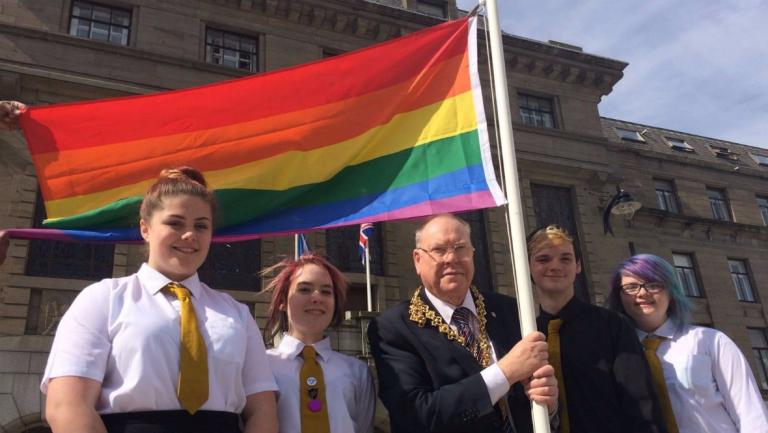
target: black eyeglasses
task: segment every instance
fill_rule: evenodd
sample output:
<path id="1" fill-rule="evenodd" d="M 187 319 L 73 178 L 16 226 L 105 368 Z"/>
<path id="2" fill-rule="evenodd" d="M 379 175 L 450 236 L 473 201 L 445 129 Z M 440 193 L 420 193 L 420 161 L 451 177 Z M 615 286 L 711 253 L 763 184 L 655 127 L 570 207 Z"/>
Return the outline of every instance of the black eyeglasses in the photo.
<path id="1" fill-rule="evenodd" d="M 628 295 L 635 295 L 639 293 L 640 289 L 645 289 L 647 293 L 654 294 L 666 289 L 665 288 L 664 285 L 658 282 L 648 282 L 644 283 L 630 283 L 622 285 L 621 288 L 624 293 Z"/>
<path id="2" fill-rule="evenodd" d="M 416 249 L 422 251 L 427 254 L 430 258 L 436 262 L 440 262 L 444 261 L 449 253 L 453 252 L 455 258 L 461 260 L 465 260 L 471 257 L 472 253 L 474 252 L 474 248 L 466 244 L 461 243 L 450 246 L 440 246 L 429 249 L 428 250 L 417 246 Z"/>

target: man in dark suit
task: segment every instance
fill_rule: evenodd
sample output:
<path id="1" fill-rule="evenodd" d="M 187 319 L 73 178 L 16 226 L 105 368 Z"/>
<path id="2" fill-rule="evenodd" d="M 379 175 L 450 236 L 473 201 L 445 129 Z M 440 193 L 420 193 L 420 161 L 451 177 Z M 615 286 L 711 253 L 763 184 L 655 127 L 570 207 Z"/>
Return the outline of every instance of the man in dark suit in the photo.
<path id="1" fill-rule="evenodd" d="M 481 294 L 470 286 L 474 274 L 473 251 L 468 224 L 457 217 L 445 214 L 430 218 L 417 230 L 413 255 L 414 264 L 424 286 L 415 290 L 411 299 L 395 306 L 374 319 L 367 331 L 379 378 L 380 397 L 388 410 L 393 433 L 509 432 L 528 433 L 532 431 L 529 398 L 547 406 L 551 415 L 557 412 L 557 385 L 552 367 L 547 364 L 547 345 L 542 334 L 535 331 L 521 340 L 516 303 L 513 299 L 499 294 Z"/>

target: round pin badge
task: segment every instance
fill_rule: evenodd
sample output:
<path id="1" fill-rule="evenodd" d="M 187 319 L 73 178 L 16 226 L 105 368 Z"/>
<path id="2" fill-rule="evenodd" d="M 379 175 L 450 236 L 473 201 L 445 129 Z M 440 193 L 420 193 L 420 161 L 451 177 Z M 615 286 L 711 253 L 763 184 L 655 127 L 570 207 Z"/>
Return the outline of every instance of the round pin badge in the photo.
<path id="1" fill-rule="evenodd" d="M 317 380 L 315 377 L 311 376 L 307 378 L 306 382 L 308 386 L 314 386 L 317 384 Z"/>
<path id="2" fill-rule="evenodd" d="M 321 401 L 317 400 L 312 400 L 308 402 L 308 407 L 311 412 L 318 412 L 322 409 L 322 405 Z"/>

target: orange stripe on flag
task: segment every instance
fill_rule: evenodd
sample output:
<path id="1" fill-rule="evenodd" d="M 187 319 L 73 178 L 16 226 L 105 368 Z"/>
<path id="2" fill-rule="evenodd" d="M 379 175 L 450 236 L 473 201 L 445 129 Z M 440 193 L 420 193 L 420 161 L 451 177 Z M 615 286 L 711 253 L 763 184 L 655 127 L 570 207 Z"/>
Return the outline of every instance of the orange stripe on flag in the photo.
<path id="1" fill-rule="evenodd" d="M 293 151 L 309 151 L 344 141 L 391 121 L 395 114 L 411 111 L 471 90 L 467 56 L 462 55 L 437 64 L 407 82 L 348 100 L 295 112 L 268 117 L 225 127 L 88 148 L 34 155 L 35 162 L 49 181 L 44 187 L 43 194 L 46 200 L 55 200 L 73 196 L 84 195 L 154 179 L 162 168 L 177 165 L 180 154 L 191 151 L 199 155 L 194 165 L 203 171 L 219 170 Z M 207 154 L 216 155 L 208 159 Z"/>

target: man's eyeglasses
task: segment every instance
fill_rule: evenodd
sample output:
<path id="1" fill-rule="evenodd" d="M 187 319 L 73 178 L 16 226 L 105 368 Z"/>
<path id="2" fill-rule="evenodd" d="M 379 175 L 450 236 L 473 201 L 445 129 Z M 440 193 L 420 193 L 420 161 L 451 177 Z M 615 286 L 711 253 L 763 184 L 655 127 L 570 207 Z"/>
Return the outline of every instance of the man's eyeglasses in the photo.
<path id="1" fill-rule="evenodd" d="M 474 248 L 466 244 L 456 244 L 452 246 L 440 246 L 429 249 L 425 249 L 417 246 L 416 249 L 424 252 L 432 259 L 436 262 L 441 262 L 445 260 L 449 253 L 453 253 L 455 258 L 461 260 L 465 260 L 471 257 L 472 253 L 474 252 Z"/>
<path id="2" fill-rule="evenodd" d="M 648 282 L 644 283 L 630 283 L 622 285 L 621 288 L 624 293 L 628 295 L 635 295 L 639 293 L 640 289 L 644 288 L 648 293 L 653 294 L 657 293 L 665 289 L 664 284 L 657 282 Z"/>

